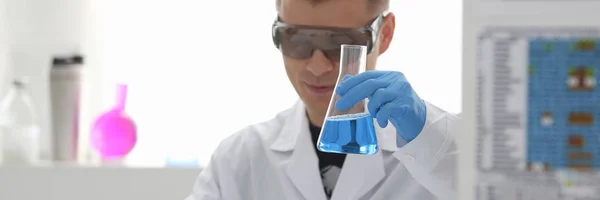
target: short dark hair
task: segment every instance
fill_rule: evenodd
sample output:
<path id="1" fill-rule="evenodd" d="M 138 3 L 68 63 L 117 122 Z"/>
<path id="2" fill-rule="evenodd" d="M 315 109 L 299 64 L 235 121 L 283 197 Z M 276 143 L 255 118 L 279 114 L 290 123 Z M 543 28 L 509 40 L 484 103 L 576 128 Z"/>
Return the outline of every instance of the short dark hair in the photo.
<path id="1" fill-rule="evenodd" d="M 388 10 L 390 0 L 366 0 L 370 2 L 369 3 L 368 12 L 379 13 L 383 12 Z M 316 5 L 325 2 L 330 0 L 306 0 L 309 1 L 311 4 Z M 279 10 L 281 5 L 281 1 L 283 0 L 276 0 L 276 6 L 277 10 Z"/>

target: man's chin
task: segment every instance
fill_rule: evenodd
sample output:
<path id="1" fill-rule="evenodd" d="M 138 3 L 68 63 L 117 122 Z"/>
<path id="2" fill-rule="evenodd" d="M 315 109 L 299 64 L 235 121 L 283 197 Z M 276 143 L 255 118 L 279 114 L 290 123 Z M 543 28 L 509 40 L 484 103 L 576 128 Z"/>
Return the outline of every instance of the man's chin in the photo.
<path id="1" fill-rule="evenodd" d="M 306 108 L 309 113 L 309 119 L 313 125 L 321 126 L 323 121 L 326 116 L 329 104 L 328 103 L 318 102 L 307 102 L 305 101 Z"/>
<path id="2" fill-rule="evenodd" d="M 315 114 L 322 115 L 324 116 L 327 112 L 329 106 L 329 102 L 328 101 L 326 102 L 311 102 L 311 105 L 307 105 L 307 108 L 311 110 L 311 112 L 314 112 Z"/>

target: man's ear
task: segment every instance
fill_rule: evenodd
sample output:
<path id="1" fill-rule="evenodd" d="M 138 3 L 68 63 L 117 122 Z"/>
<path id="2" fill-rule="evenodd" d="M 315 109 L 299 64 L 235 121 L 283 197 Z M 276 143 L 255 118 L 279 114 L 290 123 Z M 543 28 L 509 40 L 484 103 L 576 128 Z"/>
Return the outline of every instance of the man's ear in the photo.
<path id="1" fill-rule="evenodd" d="M 386 52 L 393 39 L 395 28 L 395 15 L 391 12 L 387 14 L 387 15 L 383 20 L 379 34 L 378 40 L 379 44 L 379 53 L 380 55 Z"/>

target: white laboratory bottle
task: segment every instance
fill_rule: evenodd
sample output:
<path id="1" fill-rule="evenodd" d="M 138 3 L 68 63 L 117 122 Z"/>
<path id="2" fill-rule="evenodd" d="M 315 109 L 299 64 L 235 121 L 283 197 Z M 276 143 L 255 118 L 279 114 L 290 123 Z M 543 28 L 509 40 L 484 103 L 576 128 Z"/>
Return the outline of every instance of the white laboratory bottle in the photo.
<path id="1" fill-rule="evenodd" d="M 18 79 L 13 81 L 10 89 L 8 93 L 0 102 L 0 165 L 36 165 L 40 160 L 40 127 L 37 121 L 37 118 L 31 97 L 28 91 L 25 81 L 21 79 Z"/>

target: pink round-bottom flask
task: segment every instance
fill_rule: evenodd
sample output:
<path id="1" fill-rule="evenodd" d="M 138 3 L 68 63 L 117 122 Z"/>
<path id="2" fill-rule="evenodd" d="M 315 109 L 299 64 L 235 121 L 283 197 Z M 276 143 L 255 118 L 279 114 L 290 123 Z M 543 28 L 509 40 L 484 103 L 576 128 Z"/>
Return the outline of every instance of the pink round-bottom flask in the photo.
<path id="1" fill-rule="evenodd" d="M 116 93 L 117 100 L 115 106 L 110 110 L 99 116 L 94 122 L 91 133 L 91 142 L 94 149 L 99 152 L 103 159 L 108 160 L 119 159 L 125 157 L 134 147 L 137 141 L 136 128 L 134 121 L 129 117 L 125 111 L 125 107 L 127 95 L 127 85 L 119 84 L 117 87 L 117 95 Z"/>

